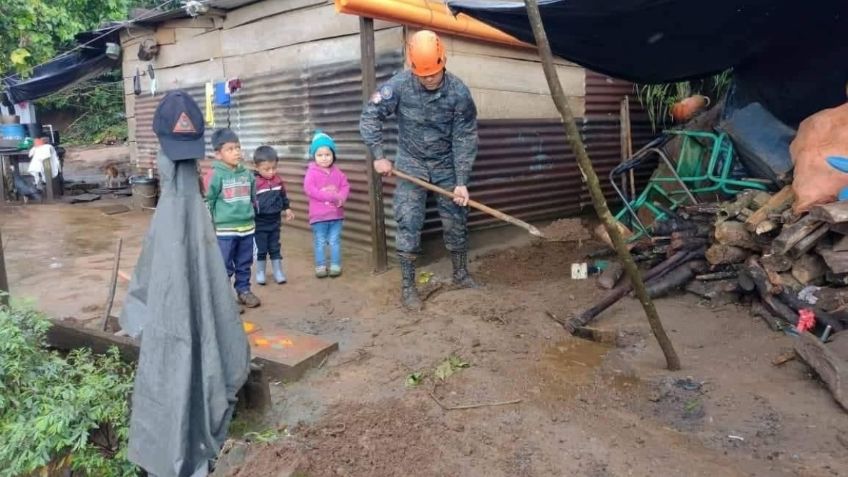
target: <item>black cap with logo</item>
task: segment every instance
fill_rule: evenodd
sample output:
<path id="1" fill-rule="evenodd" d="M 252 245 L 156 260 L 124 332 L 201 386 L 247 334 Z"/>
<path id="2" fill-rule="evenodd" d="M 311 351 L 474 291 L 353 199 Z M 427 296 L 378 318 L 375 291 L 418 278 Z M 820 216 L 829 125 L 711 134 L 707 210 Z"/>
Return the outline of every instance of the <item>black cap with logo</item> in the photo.
<path id="1" fill-rule="evenodd" d="M 174 161 L 194 159 L 203 159 L 205 155 L 204 127 L 204 117 L 199 107 L 189 94 L 181 90 L 176 90 L 167 93 L 156 109 L 153 120 L 153 129 L 166 156 Z"/>

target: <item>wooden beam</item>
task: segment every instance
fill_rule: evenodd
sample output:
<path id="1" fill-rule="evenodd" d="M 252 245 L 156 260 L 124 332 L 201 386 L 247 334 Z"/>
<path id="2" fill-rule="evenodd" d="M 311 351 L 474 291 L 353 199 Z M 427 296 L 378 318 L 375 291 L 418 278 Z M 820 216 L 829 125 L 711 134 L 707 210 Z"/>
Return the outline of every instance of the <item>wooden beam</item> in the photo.
<path id="1" fill-rule="evenodd" d="M 746 219 L 745 223 L 747 230 L 754 232 L 759 224 L 767 219 L 772 214 L 778 214 L 789 208 L 795 200 L 795 194 L 790 184 L 774 195 L 759 209 Z"/>
<path id="2" fill-rule="evenodd" d="M 388 265 L 385 222 L 382 189 L 382 178 L 373 168 L 374 157 L 369 148 L 366 148 L 366 158 L 365 165 L 369 191 L 369 209 L 371 234 L 372 268 L 375 273 L 381 273 L 387 270 Z M 376 90 L 376 60 L 373 18 L 360 17 L 361 70 L 362 74 L 362 100 L 363 108 L 367 105 L 371 94 Z"/>
<path id="3" fill-rule="evenodd" d="M 810 216 L 829 223 L 843 223 L 848 222 L 848 201 L 840 201 L 824 205 L 819 205 L 812 208 L 810 212 Z"/>
<path id="4" fill-rule="evenodd" d="M 808 332 L 804 332 L 794 342 L 794 348 L 797 353 L 819 376 L 827 386 L 834 398 L 844 409 L 848 410 L 848 362 L 836 355 L 814 335 Z"/>

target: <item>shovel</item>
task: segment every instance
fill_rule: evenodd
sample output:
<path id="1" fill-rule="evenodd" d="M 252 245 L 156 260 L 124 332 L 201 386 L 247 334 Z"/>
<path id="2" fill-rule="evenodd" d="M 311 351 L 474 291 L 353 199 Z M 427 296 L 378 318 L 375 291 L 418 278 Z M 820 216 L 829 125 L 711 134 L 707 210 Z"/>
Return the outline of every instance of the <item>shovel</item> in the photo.
<path id="1" fill-rule="evenodd" d="M 544 238 L 544 236 L 540 230 L 534 226 L 514 217 L 492 208 L 473 200 L 468 200 L 468 206 L 484 212 L 494 217 L 506 222 L 524 229 L 534 236 Z M 431 191 L 453 199 L 459 197 L 451 192 L 434 185 L 430 183 L 397 170 L 393 169 L 392 173 L 398 177 Z"/>

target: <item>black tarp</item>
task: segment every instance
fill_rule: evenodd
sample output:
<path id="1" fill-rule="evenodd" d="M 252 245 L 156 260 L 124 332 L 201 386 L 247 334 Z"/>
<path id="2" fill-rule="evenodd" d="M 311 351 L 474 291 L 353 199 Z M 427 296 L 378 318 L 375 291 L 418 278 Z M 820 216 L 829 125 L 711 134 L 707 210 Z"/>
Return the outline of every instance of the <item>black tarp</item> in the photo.
<path id="1" fill-rule="evenodd" d="M 5 76 L 2 81 L 3 91 L 3 103 L 7 105 L 38 99 L 60 91 L 77 83 L 97 76 L 119 66 L 119 61 L 106 56 L 106 42 L 119 43 L 117 28 L 111 25 L 104 29 L 80 33 L 76 37 L 79 46 L 70 53 L 63 54 L 44 64 L 36 67 L 25 77 L 15 74 Z"/>
<path id="2" fill-rule="evenodd" d="M 759 101 L 787 124 L 794 125 L 816 111 L 842 103 L 845 99 L 845 85 L 848 80 L 848 42 L 839 39 L 838 32 L 848 31 L 848 0 L 815 0 L 804 2 L 793 0 L 714 0 L 710 2 L 695 2 L 691 0 L 542 0 L 540 8 L 552 49 L 555 54 L 595 71 L 619 78 L 645 84 L 701 78 L 734 67 L 738 106 Z M 499 2 L 476 0 L 452 0 L 448 6 L 456 13 L 465 13 L 529 43 L 534 43 L 523 2 Z"/>

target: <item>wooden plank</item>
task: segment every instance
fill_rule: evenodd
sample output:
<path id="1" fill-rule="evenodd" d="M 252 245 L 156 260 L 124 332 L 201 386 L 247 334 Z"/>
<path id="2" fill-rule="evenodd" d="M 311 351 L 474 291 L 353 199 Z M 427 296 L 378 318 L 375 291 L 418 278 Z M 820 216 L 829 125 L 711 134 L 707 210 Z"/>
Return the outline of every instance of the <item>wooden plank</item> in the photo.
<path id="1" fill-rule="evenodd" d="M 827 386 L 834 398 L 844 409 L 848 411 L 848 363 L 830 350 L 814 335 L 808 332 L 803 332 L 794 342 L 794 349 L 798 354 L 819 376 Z"/>
<path id="2" fill-rule="evenodd" d="M 52 347 L 63 350 L 70 350 L 85 347 L 90 348 L 94 353 L 102 354 L 108 351 L 113 346 L 117 348 L 123 360 L 130 362 L 137 362 L 139 354 L 139 343 L 131 338 L 118 336 L 97 329 L 85 328 L 65 321 L 51 320 L 52 326 L 47 333 L 47 343 Z"/>
<path id="3" fill-rule="evenodd" d="M 358 17 L 351 15 L 340 15 L 335 12 L 334 5 L 330 5 L 294 11 L 265 18 L 245 25 L 222 31 L 223 55 L 228 56 L 244 55 L 317 40 L 355 34 L 359 32 Z M 268 32 L 284 32 L 284 34 L 273 34 Z"/>
<path id="4" fill-rule="evenodd" d="M 817 252 L 824 260 L 833 273 L 839 274 L 848 273 L 848 252 L 838 252 L 834 251 L 828 247 L 817 247 Z"/>
<path id="5" fill-rule="evenodd" d="M 808 285 L 816 282 L 824 276 L 827 270 L 827 266 L 820 256 L 813 254 L 808 254 L 801 257 L 793 263 L 791 275 L 803 285 Z"/>
<path id="6" fill-rule="evenodd" d="M 475 88 L 526 93 L 531 93 L 549 96 L 550 92 L 541 66 L 536 62 L 458 53 L 447 58 L 450 71 L 456 74 L 471 88 Z M 582 67 L 575 66 L 558 66 L 557 70 L 560 81 L 566 96 L 585 96 L 585 73 Z"/>
<path id="7" fill-rule="evenodd" d="M 312 6 L 325 5 L 327 0 L 288 0 L 284 1 L 266 1 L 258 2 L 228 11 L 222 27 L 227 30 L 286 12 L 306 8 Z"/>
<path id="8" fill-rule="evenodd" d="M 222 53 L 221 46 L 221 32 L 216 30 L 199 35 L 179 43 L 162 45 L 154 63 L 156 70 L 192 63 L 203 61 L 208 61 L 211 59 L 220 57 Z"/>
<path id="9" fill-rule="evenodd" d="M 803 239 L 814 232 L 822 222 L 808 214 L 793 224 L 784 227 L 780 234 L 776 237 L 772 243 L 772 253 L 779 254 L 785 254 L 794 246 Z"/>
<path id="10" fill-rule="evenodd" d="M 754 241 L 749 231 L 745 227 L 743 223 L 732 220 L 728 220 L 716 224 L 715 229 L 714 236 L 717 242 L 721 244 L 756 250 L 760 248 Z"/>
<path id="11" fill-rule="evenodd" d="M 474 100 L 478 111 L 478 119 L 550 119 L 560 117 L 549 94 L 522 93 L 487 89 L 470 88 Z M 575 116 L 583 116 L 585 111 L 585 98 L 581 96 L 567 97 Z"/>
<path id="12" fill-rule="evenodd" d="M 271 50 L 225 58 L 224 65 L 228 75 L 234 76 L 247 77 L 279 71 L 283 69 L 326 63 L 346 61 L 360 61 L 360 42 L 358 33 L 345 36 L 288 46 Z M 400 47 L 403 34 L 401 27 L 375 31 L 375 48 L 377 55 L 389 51 L 396 51 Z"/>
<path id="13" fill-rule="evenodd" d="M 789 252 L 789 255 L 793 258 L 799 258 L 813 248 L 818 242 L 829 230 L 829 224 L 822 224 L 810 234 L 795 244 Z"/>
<path id="14" fill-rule="evenodd" d="M 177 41 L 175 28 L 161 27 L 156 30 L 154 37 L 155 40 L 158 45 L 174 45 Z"/>
<path id="15" fill-rule="evenodd" d="M 754 232 L 759 224 L 773 214 L 778 214 L 789 208 L 795 200 L 795 194 L 790 185 L 788 185 L 769 199 L 764 206 L 763 206 L 746 219 L 745 223 L 747 230 Z"/>
<path id="16" fill-rule="evenodd" d="M 828 204 L 814 206 L 810 211 L 809 215 L 819 220 L 829 223 L 843 223 L 848 222 L 848 201 L 841 201 Z"/>

